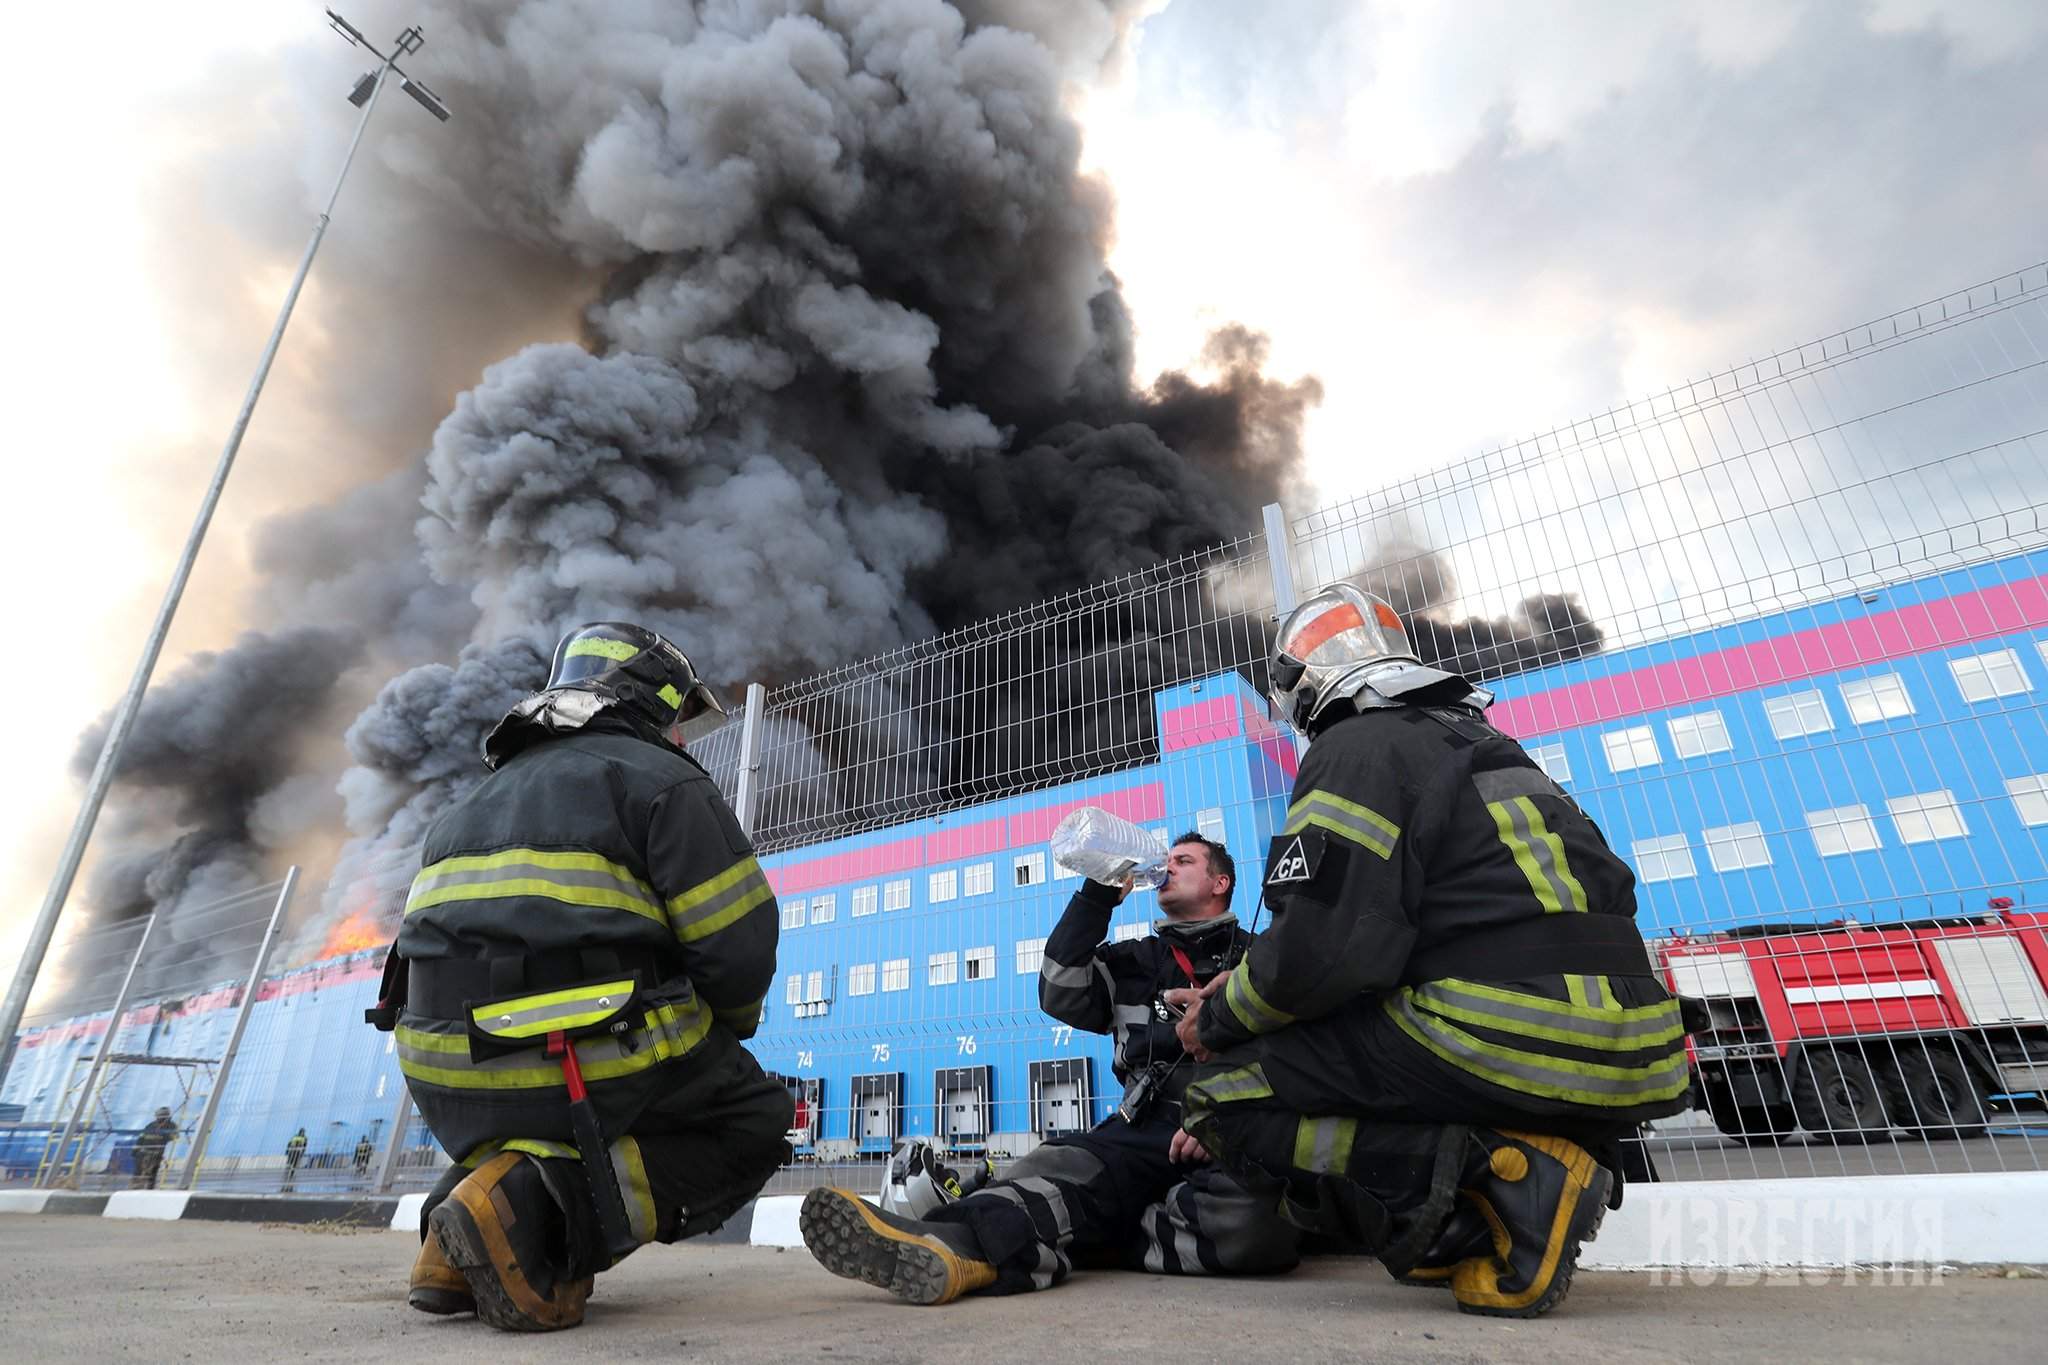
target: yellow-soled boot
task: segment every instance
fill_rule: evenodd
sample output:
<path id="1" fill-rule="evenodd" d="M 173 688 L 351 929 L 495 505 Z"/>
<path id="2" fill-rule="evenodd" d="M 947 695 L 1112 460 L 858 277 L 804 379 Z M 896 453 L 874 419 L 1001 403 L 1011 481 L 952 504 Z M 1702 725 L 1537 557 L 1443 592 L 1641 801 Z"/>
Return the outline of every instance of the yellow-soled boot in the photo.
<path id="1" fill-rule="evenodd" d="M 821 1187 L 808 1193 L 800 1209 L 800 1228 L 806 1246 L 820 1263 L 833 1274 L 875 1285 L 914 1305 L 929 1306 L 946 1303 L 995 1282 L 996 1268 L 982 1260 L 966 1226 L 920 1222 L 877 1209 L 851 1191 Z"/>
<path id="2" fill-rule="evenodd" d="M 1462 1193 L 1483 1216 L 1491 1231 L 1492 1251 L 1460 1262 L 1451 1276 L 1451 1286 L 1461 1312 L 1519 1318 L 1537 1318 L 1561 1303 L 1568 1292 L 1582 1242 L 1595 1237 L 1612 1187 L 1612 1177 L 1583 1147 L 1562 1138 L 1516 1132 L 1479 1130 L 1473 1136 L 1489 1152 L 1486 1164 Z"/>
<path id="3" fill-rule="evenodd" d="M 407 1303 L 415 1310 L 442 1316 L 476 1312 L 476 1303 L 465 1277 L 447 1258 L 436 1239 L 430 1235 L 424 1238 L 412 1267 Z"/>
<path id="4" fill-rule="evenodd" d="M 429 1230 L 448 1260 L 466 1278 L 480 1319 L 500 1330 L 531 1332 L 559 1330 L 580 1325 L 594 1280 L 591 1276 L 569 1277 L 566 1224 L 542 1178 L 536 1158 L 503 1151 L 478 1166 L 428 1218 Z"/>

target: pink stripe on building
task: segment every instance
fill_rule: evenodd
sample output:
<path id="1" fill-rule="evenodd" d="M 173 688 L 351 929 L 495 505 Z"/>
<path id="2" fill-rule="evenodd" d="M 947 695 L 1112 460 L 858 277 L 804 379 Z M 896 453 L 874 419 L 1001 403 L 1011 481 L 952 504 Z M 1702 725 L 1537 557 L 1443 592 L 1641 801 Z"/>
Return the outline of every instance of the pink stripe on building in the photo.
<path id="1" fill-rule="evenodd" d="M 1804 631 L 1500 702 L 1489 711 L 1489 720 L 1504 732 L 1518 737 L 1584 726 L 1858 666 L 1872 664 L 2048 624 L 2048 577 L 2037 577 Z"/>
<path id="2" fill-rule="evenodd" d="M 1006 821 L 997 818 L 954 829 L 940 829 L 925 837 L 926 861 L 932 863 L 956 860 L 998 850 L 1005 846 Z"/>
<path id="3" fill-rule="evenodd" d="M 1234 738 L 1241 733 L 1236 697 L 1225 696 L 1173 708 L 1162 715 L 1161 746 L 1164 753 Z"/>
<path id="4" fill-rule="evenodd" d="M 1266 716 L 1263 708 L 1246 699 L 1241 699 L 1244 732 L 1251 744 L 1265 754 L 1292 781 L 1298 774 L 1299 755 L 1292 738 L 1292 732 L 1277 725 Z"/>
<path id="5" fill-rule="evenodd" d="M 767 878 L 778 895 L 786 895 L 916 868 L 925 865 L 925 841 L 920 835 L 876 846 L 784 864 L 765 870 Z"/>
<path id="6" fill-rule="evenodd" d="M 1014 847 L 1046 841 L 1062 819 L 1075 810 L 1088 805 L 1098 806 L 1131 822 L 1142 823 L 1164 818 L 1164 791 L 1162 783 L 1153 783 L 1091 797 L 1073 800 L 1010 817 L 1008 822 L 1009 844 Z"/>

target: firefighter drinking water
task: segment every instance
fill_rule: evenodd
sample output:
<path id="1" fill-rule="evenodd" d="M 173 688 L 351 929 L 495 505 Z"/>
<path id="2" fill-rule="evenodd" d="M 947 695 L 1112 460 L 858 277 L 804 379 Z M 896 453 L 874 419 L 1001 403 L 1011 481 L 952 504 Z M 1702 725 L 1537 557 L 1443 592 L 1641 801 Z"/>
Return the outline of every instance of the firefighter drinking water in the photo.
<path id="1" fill-rule="evenodd" d="M 799 1223 L 808 1249 L 832 1273 L 866 1281 L 916 1305 L 942 1304 L 969 1292 L 1010 1293 L 1049 1288 L 1067 1278 L 1077 1257 L 1121 1267 L 1173 1274 L 1260 1273 L 1293 1268 L 1300 1234 L 1277 1215 L 1274 1205 L 1216 1166 L 1181 1126 L 1182 1095 L 1193 1070 L 1177 1036 L 1164 992 L 1210 981 L 1241 960 L 1252 937 L 1229 911 L 1237 874 L 1225 846 L 1189 832 L 1169 850 L 1153 935 L 1127 942 L 1107 943 L 1110 919 L 1129 888 L 1084 881 L 1045 943 L 1039 983 L 1040 1004 L 1052 1017 L 1083 1031 L 1114 1034 L 1114 1073 L 1126 1088 L 1119 1111 L 1091 1130 L 1051 1138 L 978 1190 L 918 1169 L 893 1177 L 878 1210 L 847 1189 L 818 1189 L 805 1196 Z"/>
<path id="2" fill-rule="evenodd" d="M 408 1302 L 432 1314 L 471 1312 L 501 1330 L 550 1331 L 581 1323 L 594 1277 L 636 1246 L 710 1232 L 741 1207 L 789 1157 L 792 1100 L 739 1043 L 755 1032 L 773 970 L 778 931 L 774 900 L 747 838 L 705 771 L 679 745 L 681 725 L 723 711 L 679 649 L 638 625 L 603 623 L 572 630 L 558 645 L 545 689 L 522 700 L 483 741 L 488 775 L 430 829 L 373 1022 L 394 1032 L 401 1068 L 425 1122 L 456 1163 L 427 1200 Z"/>
<path id="3" fill-rule="evenodd" d="M 1180 1040 L 1203 1064 L 1186 1094 L 1183 1128 L 1249 1186 L 1267 1193 L 1296 1225 L 1371 1248 L 1398 1278 L 1448 1287 L 1461 1311 L 1515 1317 L 1538 1317 L 1566 1296 L 1581 1242 L 1593 1235 L 1616 1187 L 1619 1140 L 1647 1120 L 1683 1110 L 1688 1082 L 1679 1006 L 1654 975 L 1635 922 L 1634 876 L 1575 802 L 1482 713 L 1491 698 L 1462 678 L 1420 664 L 1393 609 L 1346 583 L 1307 599 L 1282 622 L 1272 657 L 1272 693 L 1283 717 L 1310 738 L 1283 829 L 1270 848 L 1263 892 L 1275 918 L 1234 969 L 1177 995 Z"/>

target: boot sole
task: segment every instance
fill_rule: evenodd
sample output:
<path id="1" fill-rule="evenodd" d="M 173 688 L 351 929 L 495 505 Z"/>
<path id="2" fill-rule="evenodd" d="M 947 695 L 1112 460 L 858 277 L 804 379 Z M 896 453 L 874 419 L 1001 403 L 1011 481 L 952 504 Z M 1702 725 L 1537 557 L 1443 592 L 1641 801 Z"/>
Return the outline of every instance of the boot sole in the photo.
<path id="1" fill-rule="evenodd" d="M 1594 1241 L 1603 1222 L 1613 1185 L 1611 1173 L 1596 1164 L 1587 1187 L 1580 1191 L 1568 1229 L 1566 1242 L 1545 1292 L 1529 1304 L 1516 1308 L 1495 1307 L 1458 1302 L 1459 1311 L 1473 1315 L 1530 1320 L 1544 1315 L 1566 1300 L 1575 1272 L 1578 1256 L 1584 1243 Z"/>
<path id="2" fill-rule="evenodd" d="M 437 1288 L 414 1288 L 409 1291 L 407 1302 L 411 1309 L 436 1316 L 447 1316 L 472 1313 L 476 1312 L 476 1300 L 467 1289 L 461 1291 Z"/>
<path id="3" fill-rule="evenodd" d="M 801 1207 L 799 1222 L 804 1243 L 823 1268 L 840 1277 L 861 1280 L 916 1306 L 934 1306 L 958 1297 L 965 1279 L 963 1262 L 949 1251 L 898 1231 L 879 1220 L 858 1196 L 821 1187 L 808 1192 Z"/>
<path id="4" fill-rule="evenodd" d="M 462 1273 L 470 1288 L 478 1318 L 498 1330 L 525 1332 L 547 1332 L 580 1325 L 581 1317 L 569 1322 L 545 1322 L 548 1306 L 543 1303 L 524 1304 L 504 1282 L 491 1252 L 494 1239 L 506 1262 L 511 1262 L 509 1247 L 504 1247 L 502 1236 L 492 1239 L 469 1209 L 453 1195 L 429 1215 L 428 1226 L 448 1261 Z"/>

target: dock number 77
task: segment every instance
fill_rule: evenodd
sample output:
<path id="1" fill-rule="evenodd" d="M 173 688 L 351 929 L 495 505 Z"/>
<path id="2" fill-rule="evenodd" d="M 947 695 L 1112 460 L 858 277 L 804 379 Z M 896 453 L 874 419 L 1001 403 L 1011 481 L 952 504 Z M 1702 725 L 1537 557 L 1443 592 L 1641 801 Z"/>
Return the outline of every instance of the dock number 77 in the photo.
<path id="1" fill-rule="evenodd" d="M 1052 1041 L 1054 1046 L 1065 1046 L 1071 1044 L 1073 1033 L 1072 1026 L 1061 1025 L 1051 1028 Z"/>

